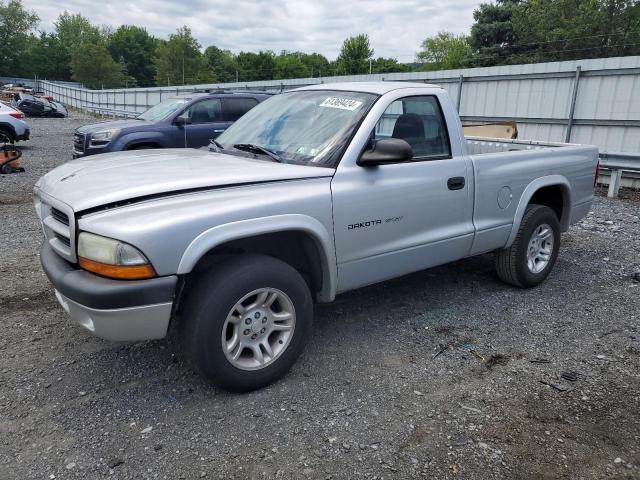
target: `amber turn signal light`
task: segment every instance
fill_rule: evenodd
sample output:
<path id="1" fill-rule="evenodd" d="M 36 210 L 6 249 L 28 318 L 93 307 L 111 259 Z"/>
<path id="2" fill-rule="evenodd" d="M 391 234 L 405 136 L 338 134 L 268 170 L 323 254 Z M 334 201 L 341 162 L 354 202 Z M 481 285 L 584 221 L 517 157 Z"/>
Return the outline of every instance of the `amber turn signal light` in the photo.
<path id="1" fill-rule="evenodd" d="M 79 264 L 82 269 L 101 276 L 109 278 L 127 280 L 132 280 L 147 279 L 155 277 L 156 273 L 154 269 L 150 264 L 134 265 L 112 265 L 99 262 L 85 258 L 79 256 Z"/>

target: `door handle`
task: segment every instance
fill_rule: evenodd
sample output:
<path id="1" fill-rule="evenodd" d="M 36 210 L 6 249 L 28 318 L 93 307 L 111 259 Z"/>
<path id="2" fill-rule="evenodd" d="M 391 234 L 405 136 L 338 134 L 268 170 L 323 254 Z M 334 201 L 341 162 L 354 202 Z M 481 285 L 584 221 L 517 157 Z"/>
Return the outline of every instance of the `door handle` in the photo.
<path id="1" fill-rule="evenodd" d="M 225 129 L 215 129 L 214 128 L 213 133 L 221 133 L 225 131 Z"/>
<path id="2" fill-rule="evenodd" d="M 449 190 L 459 190 L 464 188 L 465 184 L 465 178 L 463 177 L 451 177 L 453 178 L 449 178 L 447 182 L 447 186 Z"/>

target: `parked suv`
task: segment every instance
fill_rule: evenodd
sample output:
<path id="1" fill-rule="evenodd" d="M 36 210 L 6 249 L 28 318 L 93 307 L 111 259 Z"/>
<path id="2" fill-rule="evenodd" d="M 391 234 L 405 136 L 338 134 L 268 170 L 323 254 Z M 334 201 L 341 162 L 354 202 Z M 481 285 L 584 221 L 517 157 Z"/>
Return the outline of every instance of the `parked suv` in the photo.
<path id="1" fill-rule="evenodd" d="M 211 139 L 215 138 L 245 113 L 272 95 L 265 93 L 235 92 L 226 93 L 199 93 L 168 98 L 133 119 L 110 121 L 87 125 L 77 129 L 74 134 L 73 158 L 89 155 L 126 150 L 157 148 L 198 148 L 208 145 Z"/>
<path id="2" fill-rule="evenodd" d="M 28 125 L 24 120 L 24 113 L 17 110 L 1 102 L 0 103 L 0 137 L 6 137 L 12 143 L 19 140 L 28 140 L 30 135 L 30 130 Z"/>

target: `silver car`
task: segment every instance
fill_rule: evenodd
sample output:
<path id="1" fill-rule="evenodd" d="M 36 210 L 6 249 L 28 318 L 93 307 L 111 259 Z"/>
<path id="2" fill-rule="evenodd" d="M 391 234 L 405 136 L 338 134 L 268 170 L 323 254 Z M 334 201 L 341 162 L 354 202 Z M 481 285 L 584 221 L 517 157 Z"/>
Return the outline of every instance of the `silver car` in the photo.
<path id="1" fill-rule="evenodd" d="M 17 141 L 21 141 L 28 140 L 30 136 L 30 129 L 28 124 L 24 120 L 25 114 L 2 102 L 0 102 L 0 136 L 2 136 L 9 140 L 9 142 L 13 143 Z"/>

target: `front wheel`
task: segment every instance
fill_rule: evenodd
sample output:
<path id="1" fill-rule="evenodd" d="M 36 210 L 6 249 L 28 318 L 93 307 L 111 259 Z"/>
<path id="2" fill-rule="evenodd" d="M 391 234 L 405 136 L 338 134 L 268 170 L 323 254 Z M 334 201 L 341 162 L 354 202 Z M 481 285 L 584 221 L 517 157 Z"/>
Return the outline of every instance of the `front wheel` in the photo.
<path id="1" fill-rule="evenodd" d="M 558 219 L 555 212 L 550 208 L 546 206 L 536 204 L 527 206 L 514 242 L 509 248 L 499 250 L 496 255 L 496 270 L 500 279 L 507 283 L 523 288 L 529 288 L 540 284 L 550 273 L 556 261 L 560 244 L 560 228 Z"/>
<path id="2" fill-rule="evenodd" d="M 204 375 L 216 385 L 231 391 L 247 391 L 266 386 L 284 375 L 302 352 L 310 336 L 313 313 L 312 298 L 306 283 L 300 274 L 289 265 L 275 258 L 262 255 L 241 255 L 218 265 L 193 280 L 193 289 L 187 297 L 183 314 L 185 346 L 194 363 Z"/>

